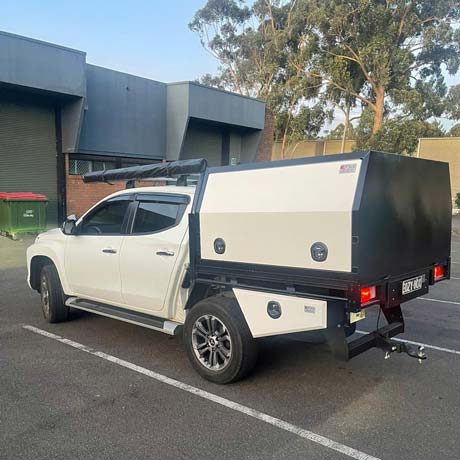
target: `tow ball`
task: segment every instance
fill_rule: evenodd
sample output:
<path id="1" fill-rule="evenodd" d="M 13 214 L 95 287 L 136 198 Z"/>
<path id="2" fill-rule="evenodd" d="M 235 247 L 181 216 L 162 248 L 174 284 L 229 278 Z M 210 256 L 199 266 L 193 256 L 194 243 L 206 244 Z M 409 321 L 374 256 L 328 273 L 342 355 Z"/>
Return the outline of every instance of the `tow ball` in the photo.
<path id="1" fill-rule="evenodd" d="M 406 353 L 410 357 L 417 359 L 420 363 L 427 358 L 424 346 L 419 346 L 416 348 L 406 343 L 402 342 L 396 342 L 387 338 L 381 337 L 381 342 L 376 345 L 385 352 L 384 359 L 389 359 L 392 353 Z"/>

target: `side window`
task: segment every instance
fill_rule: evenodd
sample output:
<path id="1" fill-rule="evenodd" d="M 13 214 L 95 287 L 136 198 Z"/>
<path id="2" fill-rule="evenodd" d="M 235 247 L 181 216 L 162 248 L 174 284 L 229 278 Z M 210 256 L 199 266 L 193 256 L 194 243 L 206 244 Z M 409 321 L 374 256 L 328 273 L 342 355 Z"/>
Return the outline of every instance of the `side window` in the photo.
<path id="1" fill-rule="evenodd" d="M 86 218 L 79 227 L 79 233 L 95 235 L 100 234 L 112 235 L 121 234 L 124 220 L 127 209 L 131 201 L 127 200 L 119 200 L 115 201 L 110 201 L 103 204 Z"/>
<path id="2" fill-rule="evenodd" d="M 133 234 L 158 232 L 174 226 L 178 220 L 182 215 L 185 205 L 180 203 L 171 203 L 147 201 L 144 202 L 140 201 L 136 213 L 132 231 Z"/>

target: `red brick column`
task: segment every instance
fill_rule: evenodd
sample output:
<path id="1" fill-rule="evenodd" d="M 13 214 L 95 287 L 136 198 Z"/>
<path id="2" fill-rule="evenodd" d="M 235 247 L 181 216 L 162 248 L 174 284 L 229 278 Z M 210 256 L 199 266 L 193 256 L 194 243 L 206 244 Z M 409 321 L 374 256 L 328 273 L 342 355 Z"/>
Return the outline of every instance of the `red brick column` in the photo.
<path id="1" fill-rule="evenodd" d="M 274 117 L 272 112 L 266 109 L 265 116 L 265 122 L 256 157 L 256 162 L 271 161 L 272 155 L 272 150 L 274 142 Z"/>

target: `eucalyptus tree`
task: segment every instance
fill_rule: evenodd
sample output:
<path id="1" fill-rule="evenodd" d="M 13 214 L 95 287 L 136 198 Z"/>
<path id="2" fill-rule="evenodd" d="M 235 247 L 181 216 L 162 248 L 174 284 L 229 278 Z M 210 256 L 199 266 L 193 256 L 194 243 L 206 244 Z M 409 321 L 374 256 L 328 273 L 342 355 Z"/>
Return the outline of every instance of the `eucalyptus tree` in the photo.
<path id="1" fill-rule="evenodd" d="M 240 0 L 208 0 L 204 7 L 198 10 L 189 26 L 197 33 L 204 48 L 220 62 L 218 75 L 206 75 L 201 79 L 205 83 L 263 99 L 275 115 L 276 136 L 283 144 L 283 153 L 288 142 L 319 134 L 322 124 L 329 118 L 331 105 L 342 110 L 345 117 L 343 143 L 350 125 L 352 109 L 362 110 L 361 128 L 356 130 L 358 143 L 366 147 L 394 145 L 398 127 L 413 139 L 415 134 L 436 129 L 429 119 L 443 115 L 460 119 L 459 87 L 447 88 L 444 75 L 457 73 L 460 62 L 460 7 L 459 0 L 258 0 L 250 4 Z M 408 152 L 413 150 L 413 140 L 404 147 Z"/>
<path id="2" fill-rule="evenodd" d="M 421 120 L 441 115 L 445 109 L 443 101 L 447 93 L 443 70 L 453 75 L 458 70 L 460 59 L 460 29 L 454 25 L 460 20 L 460 1 L 454 0 L 304 0 L 309 6 L 310 15 L 308 22 L 316 25 L 315 32 L 318 38 L 318 47 L 315 66 L 312 72 L 333 88 L 361 102 L 372 115 L 372 134 L 376 134 L 382 127 L 386 110 L 406 114 Z M 350 64 L 358 71 L 359 79 L 350 78 L 349 69 Z"/>
<path id="3" fill-rule="evenodd" d="M 283 154 L 288 143 L 302 136 L 317 135 L 325 118 L 328 114 L 327 108 L 311 102 L 318 96 L 322 86 L 322 79 L 306 71 L 317 48 L 316 38 L 308 23 L 308 3 L 303 0 L 257 0 L 249 6 L 242 1 L 230 0 L 208 0 L 204 7 L 197 11 L 189 26 L 191 30 L 197 33 L 204 48 L 219 61 L 219 75 L 205 75 L 201 81 L 206 84 L 234 91 L 246 95 L 264 99 L 267 103 L 267 108 L 275 114 L 275 134 L 277 139 L 281 141 Z M 308 122 L 309 126 L 301 124 Z"/>

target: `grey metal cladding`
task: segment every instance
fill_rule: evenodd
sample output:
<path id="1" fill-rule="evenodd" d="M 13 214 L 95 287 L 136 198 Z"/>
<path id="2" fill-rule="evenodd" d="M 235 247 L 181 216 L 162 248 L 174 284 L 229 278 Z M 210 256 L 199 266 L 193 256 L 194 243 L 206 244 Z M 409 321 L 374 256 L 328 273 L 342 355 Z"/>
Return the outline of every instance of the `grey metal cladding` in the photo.
<path id="1" fill-rule="evenodd" d="M 85 78 L 85 71 L 86 53 L 59 46 L 4 32 L 0 32 L 0 82 L 64 94 L 84 97 L 86 89 Z"/>
<path id="2" fill-rule="evenodd" d="M 252 161 L 255 157 L 261 131 L 264 127 L 265 104 L 258 100 L 191 82 L 183 82 L 167 84 L 87 64 L 85 53 L 68 48 L 0 31 L 0 84 L 16 86 L 20 90 L 28 88 L 59 96 L 53 99 L 61 104 L 62 152 L 114 156 L 126 156 L 140 158 L 178 160 L 186 147 L 185 155 L 199 156 L 199 152 L 190 152 L 190 145 L 199 150 L 208 147 L 216 150 L 213 154 L 218 162 L 221 154 L 217 144 L 213 146 L 207 142 L 184 146 L 190 122 L 205 120 L 214 140 L 214 130 L 212 126 L 231 129 L 238 128 L 241 154 L 235 156 L 242 161 Z"/>
<path id="3" fill-rule="evenodd" d="M 212 123 L 216 126 L 232 126 L 247 129 L 246 133 L 242 135 L 241 148 L 241 161 L 254 161 L 261 131 L 264 127 L 265 109 L 265 102 L 236 94 L 208 87 L 192 82 L 177 82 L 168 85 L 167 94 L 167 160 L 176 160 L 180 158 L 192 158 L 203 154 L 204 144 L 190 143 L 190 138 L 194 131 L 190 126 L 192 120 L 202 120 Z M 206 128 L 210 132 L 215 130 L 209 124 Z M 221 154 L 219 146 L 219 151 L 214 152 L 214 156 Z M 198 149 L 199 153 L 192 150 Z"/>
<path id="4" fill-rule="evenodd" d="M 61 109 L 62 147 L 62 152 L 71 153 L 75 152 L 78 144 L 81 130 L 81 127 L 85 104 L 85 98 L 71 98 L 71 100 L 67 100 L 62 104 Z"/>
<path id="5" fill-rule="evenodd" d="M 265 107 L 265 103 L 259 100 L 224 91 L 189 82 L 189 116 L 191 117 L 214 121 L 220 123 L 262 130 L 264 127 Z"/>
<path id="6" fill-rule="evenodd" d="M 171 160 L 175 160 L 179 159 L 182 149 L 188 125 L 189 87 L 188 83 L 183 83 L 179 84 L 171 84 L 167 86 L 167 96 L 166 121 L 167 130 L 166 153 L 167 151 L 166 159 Z"/>
<path id="7" fill-rule="evenodd" d="M 166 150 L 166 84 L 127 74 L 87 64 L 87 96 L 78 151 L 87 153 L 145 157 L 150 158 L 164 158 Z"/>

